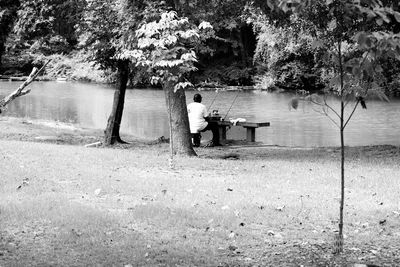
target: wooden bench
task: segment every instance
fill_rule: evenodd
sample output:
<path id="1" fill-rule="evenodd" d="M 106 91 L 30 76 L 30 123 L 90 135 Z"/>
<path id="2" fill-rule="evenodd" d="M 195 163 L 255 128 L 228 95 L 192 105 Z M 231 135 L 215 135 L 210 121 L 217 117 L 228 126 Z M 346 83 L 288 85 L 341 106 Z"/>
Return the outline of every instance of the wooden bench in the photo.
<path id="1" fill-rule="evenodd" d="M 217 121 L 219 127 L 220 139 L 221 143 L 225 142 L 226 141 L 226 137 L 227 127 L 238 126 L 240 126 L 246 128 L 246 141 L 251 142 L 255 142 L 255 134 L 256 128 L 262 127 L 266 127 L 270 126 L 270 122 L 258 122 L 260 123 L 252 122 L 237 122 L 235 125 L 229 121 Z"/>

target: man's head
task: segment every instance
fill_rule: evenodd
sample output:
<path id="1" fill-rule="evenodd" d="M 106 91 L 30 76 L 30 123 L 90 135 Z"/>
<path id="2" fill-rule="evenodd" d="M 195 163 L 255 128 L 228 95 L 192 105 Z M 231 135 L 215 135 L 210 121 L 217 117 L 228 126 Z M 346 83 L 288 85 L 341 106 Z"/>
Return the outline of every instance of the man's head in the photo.
<path id="1" fill-rule="evenodd" d="M 193 98 L 194 102 L 201 103 L 202 99 L 202 96 L 199 94 L 195 94 Z"/>

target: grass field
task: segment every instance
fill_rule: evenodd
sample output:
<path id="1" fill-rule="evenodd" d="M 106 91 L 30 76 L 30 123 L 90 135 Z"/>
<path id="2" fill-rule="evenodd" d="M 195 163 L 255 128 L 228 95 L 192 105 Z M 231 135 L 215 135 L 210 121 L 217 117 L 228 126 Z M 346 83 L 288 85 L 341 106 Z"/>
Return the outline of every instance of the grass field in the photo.
<path id="1" fill-rule="evenodd" d="M 96 141 L 96 134 L 62 129 L 56 130 L 24 123 L 0 121 L 0 224 L 0 266 L 351 266 L 355 263 L 371 263 L 381 266 L 400 266 L 400 148 L 391 146 L 348 148 L 346 165 L 345 252 L 340 256 L 332 254 L 333 239 L 339 212 L 339 150 L 335 148 L 308 149 L 298 148 L 232 146 L 219 148 L 198 148 L 199 158 L 177 158 L 175 171 L 168 168 L 168 144 L 147 145 L 141 142 L 124 148 L 87 148 L 70 140 Z M 31 142 L 44 135 L 59 137 L 50 141 L 64 145 L 43 142 Z"/>

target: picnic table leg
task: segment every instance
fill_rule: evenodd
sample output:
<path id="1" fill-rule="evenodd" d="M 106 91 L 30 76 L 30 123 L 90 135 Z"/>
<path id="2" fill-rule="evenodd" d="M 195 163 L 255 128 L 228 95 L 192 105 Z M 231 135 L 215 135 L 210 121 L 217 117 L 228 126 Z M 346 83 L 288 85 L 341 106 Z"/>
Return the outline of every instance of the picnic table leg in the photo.
<path id="1" fill-rule="evenodd" d="M 246 137 L 246 141 L 251 142 L 255 142 L 255 128 L 253 127 L 245 127 L 247 132 Z"/>
<path id="2" fill-rule="evenodd" d="M 226 138 L 226 126 L 220 125 L 219 126 L 219 130 L 220 144 L 225 144 Z"/>

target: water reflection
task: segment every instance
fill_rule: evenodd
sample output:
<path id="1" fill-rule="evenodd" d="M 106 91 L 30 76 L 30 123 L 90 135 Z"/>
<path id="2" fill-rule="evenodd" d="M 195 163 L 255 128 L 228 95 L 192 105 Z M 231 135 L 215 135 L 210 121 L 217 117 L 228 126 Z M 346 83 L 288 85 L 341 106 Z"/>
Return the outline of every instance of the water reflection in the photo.
<path id="1" fill-rule="evenodd" d="M 256 139 L 267 144 L 291 146 L 334 146 L 339 145 L 339 136 L 337 127 L 324 116 L 314 112 L 309 106 L 301 104 L 297 111 L 290 111 L 287 104 L 292 95 L 287 94 L 274 94 L 262 92 L 246 92 L 224 91 L 217 94 L 213 91 L 201 92 L 203 96 L 203 103 L 207 106 L 213 103 L 209 110 L 218 109 L 220 114 L 227 119 L 232 118 L 245 118 L 250 121 L 271 121 L 271 127 L 259 128 L 256 133 Z M 4 115 L 34 119 L 53 120 L 75 124 L 80 127 L 103 129 L 106 124 L 111 108 L 113 96 L 113 88 L 105 85 L 78 83 L 36 82 L 30 86 L 31 93 L 14 101 L 8 108 Z M 358 109 L 346 130 L 346 142 L 349 145 L 400 144 L 400 122 L 398 118 L 400 111 L 400 100 L 393 100 L 389 103 L 377 101 L 369 101 L 367 110 Z M 131 134 L 141 138 L 155 139 L 163 135 L 168 136 L 168 123 L 164 95 L 161 90 L 127 90 L 124 114 L 120 132 Z M 0 82 L 0 95 L 4 96 L 16 89 L 19 83 L 15 82 Z M 245 130 L 240 127 L 234 127 L 228 131 L 228 138 L 245 139 Z M 187 101 L 190 102 L 196 92 L 187 91 Z M 210 138 L 208 133 L 203 138 Z"/>

